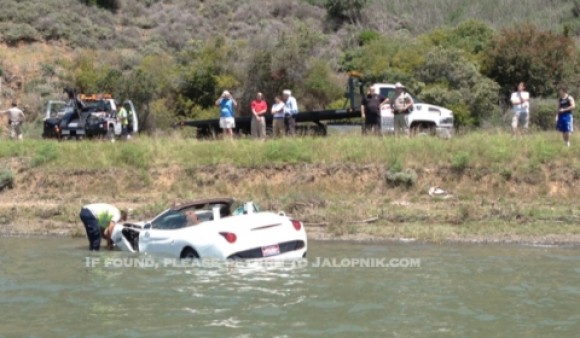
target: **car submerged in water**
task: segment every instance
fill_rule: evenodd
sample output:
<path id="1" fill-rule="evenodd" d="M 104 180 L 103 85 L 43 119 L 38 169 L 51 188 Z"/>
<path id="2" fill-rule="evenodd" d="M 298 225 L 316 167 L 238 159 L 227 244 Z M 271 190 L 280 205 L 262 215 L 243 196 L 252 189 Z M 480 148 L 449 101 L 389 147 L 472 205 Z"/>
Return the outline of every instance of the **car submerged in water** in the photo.
<path id="1" fill-rule="evenodd" d="M 178 258 L 257 259 L 280 259 L 305 257 L 307 252 L 307 239 L 304 224 L 281 213 L 261 211 L 250 201 L 233 210 L 235 201 L 230 198 L 217 198 L 190 202 L 166 210 L 148 222 L 117 224 L 110 235 L 115 246 L 124 251 L 146 253 Z"/>

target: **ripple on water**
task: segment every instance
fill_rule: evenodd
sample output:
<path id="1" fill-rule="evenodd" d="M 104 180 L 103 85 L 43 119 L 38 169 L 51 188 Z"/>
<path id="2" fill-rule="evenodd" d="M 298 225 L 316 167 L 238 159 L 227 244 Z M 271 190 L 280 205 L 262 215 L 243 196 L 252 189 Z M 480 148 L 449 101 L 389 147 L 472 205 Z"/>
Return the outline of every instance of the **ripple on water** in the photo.
<path id="1" fill-rule="evenodd" d="M 220 268 L 130 268 L 124 269 L 86 268 L 85 257 L 131 257 L 121 253 L 90 254 L 84 251 L 85 240 L 0 240 L 0 296 L 2 336 L 86 336 L 169 337 L 183 336 L 222 337 L 279 337 L 340 336 L 380 337 L 389 336 L 412 337 L 451 336 L 461 337 L 520 336 L 576 336 L 580 315 L 578 309 L 580 258 L 576 250 L 566 248 L 538 248 L 514 246 L 448 246 L 334 243 L 311 243 L 311 257 L 421 257 L 421 269 L 315 268 L 311 266 L 292 268 L 263 268 L 251 264 Z"/>

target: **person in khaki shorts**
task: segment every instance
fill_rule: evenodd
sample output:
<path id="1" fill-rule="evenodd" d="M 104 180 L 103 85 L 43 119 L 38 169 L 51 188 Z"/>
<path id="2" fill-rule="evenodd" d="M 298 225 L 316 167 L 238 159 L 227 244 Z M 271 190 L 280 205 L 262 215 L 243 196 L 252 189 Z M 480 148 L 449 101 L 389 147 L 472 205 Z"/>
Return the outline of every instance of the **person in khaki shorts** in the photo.
<path id="1" fill-rule="evenodd" d="M 394 124 L 394 130 L 396 135 L 403 134 L 409 135 L 409 132 L 407 124 L 407 118 L 414 104 L 412 97 L 405 91 L 405 87 L 400 83 L 395 83 L 395 94 L 393 100 Z"/>
<path id="2" fill-rule="evenodd" d="M 17 139 L 21 141 L 23 140 L 22 127 L 25 118 L 24 114 L 22 110 L 18 108 L 16 101 L 13 101 L 11 108 L 0 113 L 8 114 L 8 121 L 10 129 L 12 139 Z"/>
<path id="3" fill-rule="evenodd" d="M 261 139 L 266 139 L 266 126 L 265 115 L 267 112 L 267 104 L 263 97 L 262 93 L 258 92 L 255 100 L 251 102 L 252 119 L 251 124 L 251 133 L 254 138 Z"/>
<path id="4" fill-rule="evenodd" d="M 512 124 L 511 124 L 513 135 L 516 136 L 521 135 L 523 128 L 523 132 L 527 131 L 529 123 L 529 102 L 530 96 L 529 92 L 525 91 L 525 82 L 520 82 L 517 87 L 517 92 L 512 93 L 510 101 L 511 101 L 513 113 L 512 118 Z"/>
<path id="5" fill-rule="evenodd" d="M 280 137 L 284 135 L 286 131 L 285 118 L 284 110 L 285 104 L 278 95 L 276 96 L 274 105 L 272 107 L 271 112 L 273 115 L 273 137 Z"/>

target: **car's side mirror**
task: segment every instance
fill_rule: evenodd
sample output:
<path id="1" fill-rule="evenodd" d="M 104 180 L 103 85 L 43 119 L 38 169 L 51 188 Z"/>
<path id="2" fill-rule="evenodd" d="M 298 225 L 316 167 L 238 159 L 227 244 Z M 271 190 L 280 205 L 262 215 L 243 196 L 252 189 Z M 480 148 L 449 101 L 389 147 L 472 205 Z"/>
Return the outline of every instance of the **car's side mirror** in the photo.
<path id="1" fill-rule="evenodd" d="M 152 225 L 151 227 L 151 223 L 146 223 L 148 224 L 145 224 L 143 228 L 146 229 L 151 229 Z"/>

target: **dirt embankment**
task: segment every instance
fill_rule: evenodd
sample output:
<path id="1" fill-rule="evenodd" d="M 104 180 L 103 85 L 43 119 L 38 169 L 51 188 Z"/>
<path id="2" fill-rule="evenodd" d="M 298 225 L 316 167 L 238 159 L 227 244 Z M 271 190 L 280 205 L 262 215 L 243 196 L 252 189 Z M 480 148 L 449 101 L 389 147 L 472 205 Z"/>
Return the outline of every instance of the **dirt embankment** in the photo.
<path id="1" fill-rule="evenodd" d="M 84 231 L 78 217 L 78 212 L 83 204 L 103 201 L 134 210 L 133 217 L 139 219 L 150 217 L 172 203 L 213 196 L 232 196 L 240 200 L 253 200 L 266 209 L 283 210 L 306 222 L 310 237 L 322 239 L 336 238 L 366 240 L 378 239 L 477 242 L 572 243 L 580 243 L 580 233 L 575 226 L 580 218 L 576 213 L 578 203 L 574 197 L 575 185 L 580 179 L 580 170 L 541 168 L 519 177 L 510 177 L 504 172 L 497 173 L 486 169 L 470 169 L 460 172 L 447 168 L 423 168 L 393 176 L 383 165 L 323 164 L 274 165 L 256 168 L 238 168 L 226 165 L 185 168 L 174 166 L 141 170 L 121 168 L 104 170 L 88 170 L 30 169 L 19 160 L 14 159 L 4 165 L 11 167 L 15 175 L 14 188 L 0 192 L 0 235 L 38 234 L 43 235 L 83 235 Z M 437 186 L 450 194 L 434 198 L 428 195 L 429 188 Z"/>

